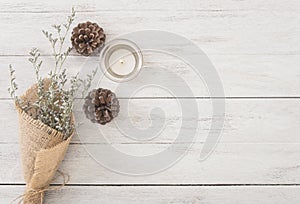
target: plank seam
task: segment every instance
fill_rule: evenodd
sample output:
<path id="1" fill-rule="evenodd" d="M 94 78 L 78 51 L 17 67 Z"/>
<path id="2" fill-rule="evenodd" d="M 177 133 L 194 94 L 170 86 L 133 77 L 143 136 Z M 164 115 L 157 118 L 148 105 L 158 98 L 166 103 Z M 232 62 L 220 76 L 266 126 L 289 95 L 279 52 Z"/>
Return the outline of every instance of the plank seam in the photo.
<path id="1" fill-rule="evenodd" d="M 299 56 L 300 54 L 300 53 L 210 53 L 208 52 L 204 54 L 210 56 Z M 0 54 L 0 58 L 3 57 L 30 57 L 30 55 L 28 54 Z M 53 57 L 53 55 L 51 54 L 41 54 L 41 57 Z M 77 54 L 71 54 L 68 56 L 73 57 L 81 57 L 81 55 Z M 99 58 L 99 56 L 88 56 L 91 58 Z M 196 39 L 192 39 L 190 40 L 194 40 Z M 115 34 L 110 34 L 113 35 Z M 1 15 L 1 11 L 0 13 Z"/>
<path id="2" fill-rule="evenodd" d="M 232 100 L 241 99 L 249 100 L 254 99 L 267 99 L 265 100 L 271 99 L 269 100 L 278 99 L 300 99 L 300 96 L 232 96 L 218 97 L 200 96 L 196 96 L 194 97 L 118 97 L 118 99 L 125 100 L 129 99 L 140 100 L 147 100 L 168 99 L 172 100 L 177 99 L 227 99 Z M 12 99 L 10 98 L 0 98 L 0 100 L 5 101 L 12 101 Z M 76 98 L 79 99 L 83 99 L 81 98 Z"/>
<path id="3" fill-rule="evenodd" d="M 256 186 L 300 186 L 300 183 L 296 183 L 276 184 L 275 183 L 269 184 L 265 184 L 267 183 L 261 184 L 257 183 L 253 184 L 246 184 L 67 184 L 64 186 L 74 187 L 78 186 L 79 187 L 125 187 L 232 187 L 230 186 L 238 187 L 242 187 L 249 186 L 247 187 Z M 0 186 L 24 186 L 27 184 L 23 183 L 0 183 Z M 58 184 L 54 183 L 56 184 L 51 184 L 51 186 L 59 186 L 62 184 Z"/>
<path id="4" fill-rule="evenodd" d="M 126 9 L 126 12 L 142 12 L 140 11 L 147 12 L 193 12 L 206 12 L 210 13 L 231 12 L 241 12 L 262 11 L 270 11 L 267 9 L 153 9 L 149 8 L 147 9 Z M 70 11 L 66 10 L 55 11 L 49 10 L 40 11 L 30 10 L 25 11 L 17 10 L 2 10 L 0 13 L 7 14 L 69 14 Z M 76 10 L 77 13 L 85 14 L 103 12 L 121 12 L 125 10 L 119 9 L 97 9 L 95 10 Z"/>

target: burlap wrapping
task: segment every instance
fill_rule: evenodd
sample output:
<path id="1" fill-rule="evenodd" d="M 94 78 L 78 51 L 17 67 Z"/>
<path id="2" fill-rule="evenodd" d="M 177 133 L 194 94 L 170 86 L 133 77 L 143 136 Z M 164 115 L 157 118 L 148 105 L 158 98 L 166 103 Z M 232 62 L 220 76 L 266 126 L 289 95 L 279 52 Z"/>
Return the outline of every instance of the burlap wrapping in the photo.
<path id="1" fill-rule="evenodd" d="M 73 134 L 65 141 L 62 133 L 55 130 L 44 124 L 40 120 L 35 120 L 17 106 L 16 107 L 18 112 L 19 124 L 21 155 L 24 176 L 26 183 L 26 190 L 23 202 L 27 204 L 42 204 L 43 202 L 44 193 L 43 189 L 47 188 L 52 180 L 59 166 L 65 155 L 67 149 L 72 138 Z M 35 83 L 21 98 L 23 100 L 30 103 L 36 101 L 37 95 L 37 86 Z M 49 81 L 45 84 L 45 87 L 49 87 Z"/>

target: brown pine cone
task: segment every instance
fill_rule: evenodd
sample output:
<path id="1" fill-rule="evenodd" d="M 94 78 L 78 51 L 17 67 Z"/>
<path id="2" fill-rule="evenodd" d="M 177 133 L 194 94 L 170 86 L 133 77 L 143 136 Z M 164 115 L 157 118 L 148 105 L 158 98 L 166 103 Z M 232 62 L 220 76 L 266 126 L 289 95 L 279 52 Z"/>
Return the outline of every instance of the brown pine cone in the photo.
<path id="1" fill-rule="evenodd" d="M 104 44 L 106 37 L 102 28 L 96 23 L 93 23 L 88 21 L 85 23 L 79 23 L 78 26 L 73 29 L 72 34 L 71 40 L 73 46 L 77 52 L 83 55 L 88 56 L 93 53 L 96 49 Z"/>
<path id="2" fill-rule="evenodd" d="M 104 125 L 109 122 L 118 115 L 120 107 L 118 99 L 117 99 L 115 94 L 111 91 L 107 89 L 98 88 L 100 89 L 95 89 L 91 91 L 85 99 L 85 102 L 83 107 L 86 117 L 94 123 L 98 123 Z"/>

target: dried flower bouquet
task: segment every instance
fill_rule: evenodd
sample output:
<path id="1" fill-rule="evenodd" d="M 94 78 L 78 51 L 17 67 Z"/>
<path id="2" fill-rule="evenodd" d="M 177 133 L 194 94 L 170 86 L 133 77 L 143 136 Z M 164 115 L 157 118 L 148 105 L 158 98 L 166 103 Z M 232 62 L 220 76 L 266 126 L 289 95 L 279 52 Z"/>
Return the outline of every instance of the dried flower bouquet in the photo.
<path id="1" fill-rule="evenodd" d="M 23 203 L 42 204 L 44 199 L 44 192 L 49 189 L 49 186 L 65 154 L 74 133 L 74 119 L 72 111 L 74 98 L 77 91 L 81 88 L 86 91 L 91 83 L 92 78 L 96 74 L 96 70 L 84 80 L 79 79 L 78 75 L 68 78 L 65 67 L 63 68 L 64 63 L 73 48 L 69 47 L 64 52 L 63 50 L 67 35 L 75 16 L 75 12 L 72 8 L 72 13 L 68 18 L 67 23 L 62 25 L 52 25 L 56 31 L 56 35 L 46 31 L 42 31 L 51 44 L 55 60 L 55 64 L 45 79 L 40 74 L 42 63 L 39 50 L 35 47 L 30 53 L 31 57 L 29 59 L 34 68 L 37 82 L 20 97 L 15 94 L 18 88 L 16 82 L 15 71 L 10 64 L 10 85 L 9 92 L 14 100 L 18 112 L 21 153 L 23 172 L 26 183 L 26 191 L 22 199 Z"/>

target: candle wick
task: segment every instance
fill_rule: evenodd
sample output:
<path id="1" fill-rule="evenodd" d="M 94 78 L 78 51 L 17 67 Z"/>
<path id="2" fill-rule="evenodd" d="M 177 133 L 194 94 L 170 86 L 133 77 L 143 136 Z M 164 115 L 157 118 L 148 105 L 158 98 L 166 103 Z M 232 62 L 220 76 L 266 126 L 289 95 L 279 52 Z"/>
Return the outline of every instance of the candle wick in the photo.
<path id="1" fill-rule="evenodd" d="M 123 64 L 124 64 L 124 60 L 122 59 L 120 59 L 120 63 Z"/>

